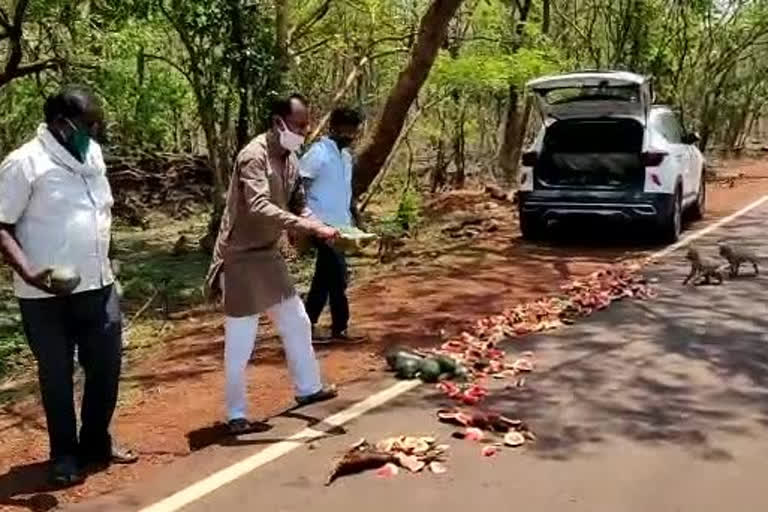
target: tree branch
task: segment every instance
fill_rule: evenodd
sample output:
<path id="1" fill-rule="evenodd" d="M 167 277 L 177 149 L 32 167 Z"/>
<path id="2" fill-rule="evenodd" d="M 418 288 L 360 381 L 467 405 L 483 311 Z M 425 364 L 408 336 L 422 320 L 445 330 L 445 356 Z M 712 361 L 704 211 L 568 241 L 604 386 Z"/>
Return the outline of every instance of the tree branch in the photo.
<path id="1" fill-rule="evenodd" d="M 23 21 L 29 2 L 29 0 L 18 0 L 15 9 L 13 17 L 13 27 L 17 29 L 21 28 Z"/>
<path id="2" fill-rule="evenodd" d="M 369 192 L 363 200 L 362 204 L 359 208 L 359 212 L 363 213 L 372 199 L 380 189 L 387 171 L 391 166 L 397 153 L 402 143 L 406 141 L 412 130 L 420 118 L 422 114 L 441 102 L 449 96 L 445 95 L 434 98 L 424 106 L 416 105 L 416 108 L 407 124 L 402 131 L 375 180 L 369 188 Z"/>
<path id="3" fill-rule="evenodd" d="M 397 53 L 405 53 L 409 49 L 403 48 L 404 49 L 391 50 L 368 56 L 363 57 L 358 61 L 350 72 L 341 86 L 336 92 L 330 104 L 330 109 L 321 119 L 317 124 L 315 128 L 308 138 L 310 142 L 316 139 L 325 127 L 330 119 L 332 109 L 336 106 L 355 82 L 364 66 L 377 59 L 385 56 Z"/>
<path id="4" fill-rule="evenodd" d="M 309 53 L 322 47 L 329 43 L 334 37 L 327 37 L 318 42 L 311 45 L 305 48 L 303 48 L 294 52 L 290 52 L 290 57 L 296 57 L 304 54 Z"/>
<path id="5" fill-rule="evenodd" d="M 1 7 L 0 8 L 0 26 L 1 26 L 7 30 L 9 30 L 12 28 L 9 17 L 5 10 Z"/>
<path id="6" fill-rule="evenodd" d="M 52 69 L 58 67 L 63 63 L 58 59 L 49 59 L 25 65 L 17 65 L 11 69 L 6 68 L 6 71 L 0 73 L 0 89 L 15 79 L 30 75 L 35 74 L 48 69 Z"/>
<path id="7" fill-rule="evenodd" d="M 12 25 L 7 27 L 7 31 L 9 40 L 9 49 L 4 74 L 7 79 L 6 83 L 14 78 L 17 78 L 16 73 L 21 63 L 23 56 L 22 37 L 23 39 L 23 22 L 25 13 L 30 0 L 18 0 L 13 15 Z"/>
<path id="8" fill-rule="evenodd" d="M 305 37 L 312 27 L 324 18 L 328 13 L 331 6 L 332 0 L 325 0 L 320 5 L 303 20 L 294 25 L 288 32 L 287 37 L 288 45 L 291 45 Z"/>
<path id="9" fill-rule="evenodd" d="M 167 58 L 162 56 L 151 54 L 145 54 L 144 57 L 146 60 L 150 61 L 154 60 L 162 62 L 168 65 L 177 71 L 181 74 L 193 85 L 195 85 L 188 71 L 184 69 L 178 64 Z"/>

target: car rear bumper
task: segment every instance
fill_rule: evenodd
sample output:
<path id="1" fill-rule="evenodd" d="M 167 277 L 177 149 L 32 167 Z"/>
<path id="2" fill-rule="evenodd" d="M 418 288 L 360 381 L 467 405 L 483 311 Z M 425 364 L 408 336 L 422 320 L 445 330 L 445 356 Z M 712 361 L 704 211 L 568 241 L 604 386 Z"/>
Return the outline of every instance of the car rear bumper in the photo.
<path id="1" fill-rule="evenodd" d="M 521 214 L 535 217 L 545 222 L 584 218 L 601 218 L 619 221 L 645 221 L 649 222 L 660 221 L 669 215 L 672 210 L 674 196 L 670 194 L 618 191 L 563 192 L 559 191 L 534 191 L 519 193 L 519 206 Z"/>

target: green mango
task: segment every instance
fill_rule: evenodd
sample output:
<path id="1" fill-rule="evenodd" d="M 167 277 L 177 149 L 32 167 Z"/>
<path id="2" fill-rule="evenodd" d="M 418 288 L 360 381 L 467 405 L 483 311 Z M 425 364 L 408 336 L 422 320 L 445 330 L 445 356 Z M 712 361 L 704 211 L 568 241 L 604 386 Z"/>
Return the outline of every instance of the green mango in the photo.
<path id="1" fill-rule="evenodd" d="M 461 365 L 457 365 L 456 369 L 454 370 L 453 375 L 454 379 L 458 381 L 464 381 L 468 380 L 469 376 L 469 372 L 468 372 L 467 368 Z"/>
<path id="2" fill-rule="evenodd" d="M 386 360 L 389 367 L 394 370 L 396 366 L 398 361 L 403 358 L 414 358 L 420 360 L 421 357 L 411 352 L 400 347 L 396 347 L 386 353 Z"/>
<path id="3" fill-rule="evenodd" d="M 439 355 L 434 358 L 440 363 L 441 372 L 446 373 L 452 374 L 455 372 L 458 365 L 457 361 L 452 358 L 448 356 L 443 355 Z"/>
<path id="4" fill-rule="evenodd" d="M 420 361 L 416 359 L 412 358 L 402 358 L 398 360 L 396 365 L 395 370 L 397 378 L 404 379 L 414 379 L 417 375 L 420 369 Z"/>
<path id="5" fill-rule="evenodd" d="M 81 277 L 75 268 L 70 266 L 57 266 L 52 268 L 52 270 L 49 276 L 50 286 L 57 294 L 65 295 L 73 292 L 81 282 Z"/>
<path id="6" fill-rule="evenodd" d="M 422 381 L 429 383 L 437 382 L 442 373 L 439 361 L 433 358 L 426 358 L 421 363 L 419 369 L 420 373 L 419 376 Z"/>

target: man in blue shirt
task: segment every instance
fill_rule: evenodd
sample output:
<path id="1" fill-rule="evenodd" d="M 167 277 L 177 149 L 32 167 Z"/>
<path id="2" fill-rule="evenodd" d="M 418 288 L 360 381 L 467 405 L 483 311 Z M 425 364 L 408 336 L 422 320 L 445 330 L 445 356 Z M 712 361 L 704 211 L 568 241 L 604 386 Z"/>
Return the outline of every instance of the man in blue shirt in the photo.
<path id="1" fill-rule="evenodd" d="M 354 223 L 352 211 L 352 156 L 349 148 L 357 137 L 362 120 L 359 112 L 348 108 L 335 109 L 331 116 L 328 135 L 312 145 L 300 162 L 301 175 L 304 180 L 309 208 L 322 222 L 337 228 L 351 227 Z M 347 281 L 347 267 L 344 254 L 324 241 L 313 240 L 317 253 L 315 272 L 305 305 L 307 313 L 314 328 L 325 306 L 329 301 L 332 319 L 331 334 L 334 339 L 348 340 L 349 305 L 346 295 Z"/>

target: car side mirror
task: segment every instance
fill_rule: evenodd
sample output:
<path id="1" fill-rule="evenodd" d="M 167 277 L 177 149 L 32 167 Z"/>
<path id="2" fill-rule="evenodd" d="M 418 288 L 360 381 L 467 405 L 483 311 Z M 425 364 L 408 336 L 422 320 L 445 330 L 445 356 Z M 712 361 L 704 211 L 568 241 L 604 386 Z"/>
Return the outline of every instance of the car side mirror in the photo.
<path id="1" fill-rule="evenodd" d="M 690 145 L 694 145 L 699 143 L 701 139 L 699 134 L 696 132 L 692 132 L 687 134 L 683 137 L 683 143 L 686 144 Z"/>

